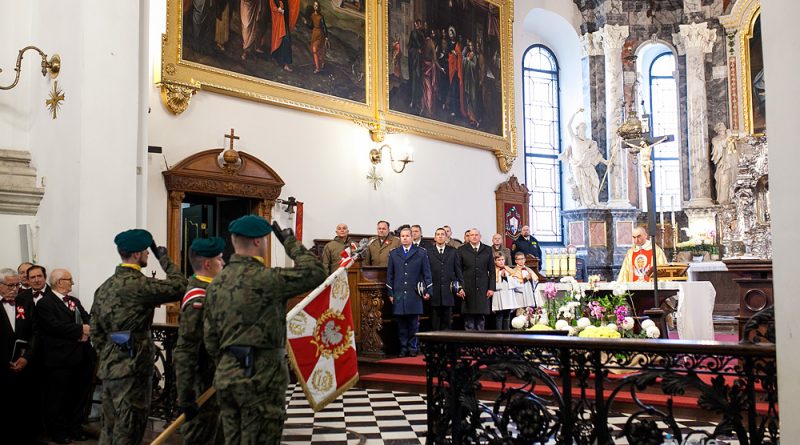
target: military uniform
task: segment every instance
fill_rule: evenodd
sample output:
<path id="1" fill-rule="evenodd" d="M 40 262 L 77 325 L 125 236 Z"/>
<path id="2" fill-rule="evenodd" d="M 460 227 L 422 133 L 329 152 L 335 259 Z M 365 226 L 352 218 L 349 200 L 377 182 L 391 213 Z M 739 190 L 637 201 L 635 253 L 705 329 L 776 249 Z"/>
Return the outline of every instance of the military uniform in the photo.
<path id="1" fill-rule="evenodd" d="M 342 251 L 349 245 L 349 239 L 336 236 L 333 240 L 329 242 L 325 245 L 321 256 L 321 260 L 327 274 L 331 274 L 338 269 L 340 260 L 342 259 L 340 255 Z"/>
<path id="2" fill-rule="evenodd" d="M 179 406 L 192 403 L 213 384 L 214 365 L 203 344 L 203 319 L 205 290 L 212 279 L 194 275 L 189 280 L 187 291 L 181 304 L 180 317 L 179 336 L 174 355 L 174 360 L 177 379 L 177 397 Z M 215 396 L 213 396 L 201 406 L 195 418 L 185 423 L 181 430 L 184 445 L 223 443 L 222 436 L 218 431 L 219 421 L 219 407 Z"/>
<path id="3" fill-rule="evenodd" d="M 133 264 L 122 264 L 117 267 L 114 274 L 96 290 L 91 313 L 91 339 L 97 350 L 99 357 L 98 377 L 102 380 L 102 424 L 99 445 L 122 444 L 139 445 L 144 434 L 150 405 L 155 348 L 151 336 L 151 329 L 155 307 L 161 304 L 180 300 L 186 285 L 186 280 L 178 267 L 172 263 L 167 255 L 163 254 L 159 261 L 167 276 L 165 280 L 150 278 L 141 273 L 140 266 Z M 129 230 L 118 236 L 115 241 L 121 250 L 134 253 L 143 250 L 152 243 L 152 237 L 145 231 L 135 234 L 135 241 L 117 239 Z M 127 349 L 117 344 L 123 331 L 130 333 Z"/>
<path id="4" fill-rule="evenodd" d="M 372 237 L 369 241 L 364 260 L 364 265 L 373 266 L 387 266 L 389 261 L 389 253 L 395 248 L 400 246 L 400 239 L 390 234 L 384 238 L 378 237 Z"/>
<path id="5" fill-rule="evenodd" d="M 214 380 L 220 406 L 222 427 L 226 443 L 241 444 L 279 444 L 285 417 L 285 393 L 289 378 L 285 354 L 286 334 L 286 304 L 288 299 L 319 285 L 326 277 L 321 263 L 290 234 L 283 242 L 287 255 L 295 261 L 295 268 L 266 268 L 262 258 L 235 254 L 231 256 L 229 263 L 208 287 L 204 311 L 204 337 L 206 348 L 217 365 Z M 238 220 L 231 223 L 229 230 L 233 233 L 253 238 L 265 236 L 261 231 L 254 233 L 234 227 Z"/>

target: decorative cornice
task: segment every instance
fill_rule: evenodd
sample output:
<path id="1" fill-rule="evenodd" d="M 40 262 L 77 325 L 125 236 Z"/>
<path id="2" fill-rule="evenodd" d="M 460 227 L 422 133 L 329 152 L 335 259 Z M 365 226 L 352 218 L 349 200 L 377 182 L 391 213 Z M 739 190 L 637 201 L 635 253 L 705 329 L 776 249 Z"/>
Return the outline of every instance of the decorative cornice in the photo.
<path id="1" fill-rule="evenodd" d="M 603 50 L 606 51 L 613 49 L 621 49 L 629 35 L 629 27 L 625 25 L 613 25 L 607 24 L 596 33 L 600 35 Z"/>
<path id="2" fill-rule="evenodd" d="M 178 174 L 164 176 L 165 185 L 168 190 L 177 190 L 188 192 L 211 194 L 272 200 L 277 199 L 280 193 L 281 187 L 277 185 L 263 185 L 251 183 L 237 182 L 226 181 L 224 178 L 211 178 L 191 177 Z"/>
<path id="3" fill-rule="evenodd" d="M 602 38 L 598 31 L 593 33 L 588 32 L 581 36 L 582 49 L 585 56 L 594 56 L 603 55 Z"/>
<path id="4" fill-rule="evenodd" d="M 702 22 L 704 23 L 686 24 L 679 25 L 680 32 L 673 35 L 673 40 L 676 45 L 686 51 L 698 49 L 705 53 L 711 52 L 717 36 L 717 29 L 713 28 L 708 28 L 708 22 Z"/>
<path id="5" fill-rule="evenodd" d="M 35 169 L 30 166 L 31 158 L 29 152 L 14 150 L 0 150 L 0 213 L 18 215 L 35 215 L 38 211 L 39 205 L 45 193 L 44 188 L 37 187 L 36 182 L 37 174 Z"/>

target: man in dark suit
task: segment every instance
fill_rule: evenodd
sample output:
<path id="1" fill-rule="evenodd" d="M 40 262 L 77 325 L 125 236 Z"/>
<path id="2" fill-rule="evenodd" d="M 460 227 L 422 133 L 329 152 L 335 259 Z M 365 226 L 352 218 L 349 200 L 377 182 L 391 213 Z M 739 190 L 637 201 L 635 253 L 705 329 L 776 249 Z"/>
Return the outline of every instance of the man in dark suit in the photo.
<path id="1" fill-rule="evenodd" d="M 30 262 L 23 262 L 18 266 L 17 270 L 20 281 L 20 292 L 26 290 L 30 288 L 28 284 L 27 277 L 27 270 L 34 265 Z"/>
<path id="2" fill-rule="evenodd" d="M 451 286 L 455 283 L 460 288 L 463 282 L 461 271 L 457 264 L 457 250 L 447 244 L 447 235 L 444 228 L 438 228 L 435 232 L 435 246 L 428 250 L 432 280 L 432 289 L 430 302 L 431 310 L 431 330 L 450 330 L 451 326 L 455 287 Z"/>
<path id="3" fill-rule="evenodd" d="M 433 245 L 430 241 L 423 239 L 421 226 L 417 224 L 411 226 L 412 242 L 415 246 L 425 248 L 430 255 L 430 251 L 433 247 Z"/>
<path id="4" fill-rule="evenodd" d="M 0 429 L 4 443 L 15 444 L 33 444 L 34 425 L 38 420 L 37 399 L 31 396 L 32 376 L 28 365 L 36 351 L 38 338 L 33 303 L 29 301 L 23 301 L 18 298 L 19 278 L 15 270 L 7 268 L 0 270 L 0 297 L 2 297 L 0 319 L 0 373 L 0 392 L 3 400 L 0 404 Z"/>
<path id="5" fill-rule="evenodd" d="M 529 226 L 526 225 L 521 228 L 521 234 L 514 242 L 512 249 L 514 253 L 521 252 L 527 255 L 532 255 L 538 258 L 540 266 L 541 268 L 542 262 L 541 247 L 535 237 L 531 236 Z"/>
<path id="6" fill-rule="evenodd" d="M 20 291 L 18 297 L 27 300 L 31 300 L 36 306 L 45 294 L 51 292 L 49 287 L 46 283 L 47 273 L 46 269 L 40 265 L 32 265 L 27 270 L 26 275 L 29 288 Z"/>
<path id="7" fill-rule="evenodd" d="M 45 386 L 45 420 L 49 434 L 55 443 L 70 443 L 70 440 L 87 440 L 86 435 L 82 432 L 81 425 L 89 400 L 96 357 L 93 348 L 88 341 L 90 316 L 76 297 L 70 295 L 74 282 L 71 273 L 65 269 L 57 269 L 51 272 L 50 286 L 36 307 L 36 314 L 40 335 L 40 347 L 39 354 L 43 368 Z"/>
<path id="8" fill-rule="evenodd" d="M 469 240 L 458 249 L 458 260 L 464 280 L 464 287 L 460 290 L 458 295 L 463 299 L 461 314 L 464 319 L 465 330 L 476 330 L 480 331 L 485 329 L 485 316 L 490 313 L 491 304 L 496 278 L 491 247 L 481 243 L 481 233 L 474 228 L 468 231 Z"/>
<path id="9" fill-rule="evenodd" d="M 393 306 L 393 313 L 396 318 L 400 343 L 400 356 L 417 356 L 417 346 L 416 337 L 419 327 L 419 317 L 423 312 L 423 306 L 422 299 L 429 300 L 432 285 L 430 265 L 426 250 L 413 245 L 411 235 L 411 229 L 405 228 L 400 231 L 400 240 L 401 246 L 390 252 L 387 273 L 387 284 L 389 299 Z M 418 292 L 418 283 L 422 283 L 422 296 Z"/>

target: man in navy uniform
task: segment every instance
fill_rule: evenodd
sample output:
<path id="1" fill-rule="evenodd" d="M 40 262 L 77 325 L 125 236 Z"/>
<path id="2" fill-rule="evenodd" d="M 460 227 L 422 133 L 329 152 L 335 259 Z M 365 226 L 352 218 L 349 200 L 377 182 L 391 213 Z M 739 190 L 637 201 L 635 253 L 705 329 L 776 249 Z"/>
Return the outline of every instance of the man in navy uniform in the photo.
<path id="1" fill-rule="evenodd" d="M 400 356 L 417 356 L 417 351 L 416 335 L 419 328 L 419 317 L 423 312 L 423 299 L 429 300 L 432 284 L 430 264 L 426 250 L 416 246 L 412 242 L 411 228 L 403 228 L 400 233 L 400 247 L 396 248 L 390 252 L 387 273 L 387 285 L 389 298 L 393 306 L 393 313 L 396 318 L 400 343 Z M 417 287 L 421 282 L 421 292 Z"/>
<path id="2" fill-rule="evenodd" d="M 542 265 L 541 250 L 539 243 L 536 238 L 531 235 L 529 226 L 526 225 L 521 228 L 521 234 L 514 242 L 512 249 L 513 253 L 520 252 L 524 253 L 526 255 L 532 255 L 538 258 L 540 266 Z"/>

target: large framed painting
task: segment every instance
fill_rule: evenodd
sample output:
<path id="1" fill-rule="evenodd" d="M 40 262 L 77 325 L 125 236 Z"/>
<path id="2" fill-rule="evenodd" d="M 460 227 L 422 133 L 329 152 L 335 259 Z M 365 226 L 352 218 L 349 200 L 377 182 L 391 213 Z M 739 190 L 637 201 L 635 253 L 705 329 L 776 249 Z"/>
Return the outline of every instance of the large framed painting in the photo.
<path id="1" fill-rule="evenodd" d="M 515 157 L 513 113 L 513 66 L 511 40 L 513 17 L 512 1 L 476 0 L 387 0 L 383 36 L 385 43 L 383 102 L 386 108 L 385 116 L 388 126 L 441 139 L 494 150 L 502 170 L 506 171 Z"/>
<path id="2" fill-rule="evenodd" d="M 160 83 L 163 103 L 176 115 L 186 110 L 194 93 L 205 90 L 352 120 L 370 130 L 374 141 L 381 141 L 386 133 L 406 132 L 490 150 L 496 155 L 501 171 L 508 172 L 516 156 L 513 110 L 513 55 L 511 45 L 514 0 L 167 0 L 167 29 L 163 39 Z"/>
<path id="3" fill-rule="evenodd" d="M 208 90 L 285 106 L 357 120 L 370 120 L 375 114 L 373 60 L 375 34 L 373 17 L 377 12 L 374 2 L 354 0 L 167 0 L 167 27 L 162 46 L 161 86 L 164 103 L 175 114 L 185 111 L 192 94 L 200 90 Z"/>
<path id="4" fill-rule="evenodd" d="M 745 130 L 752 134 L 764 134 L 766 130 L 766 96 L 761 31 L 760 8 L 754 12 L 748 32 L 744 37 L 745 63 L 744 71 L 745 81 L 745 100 L 746 106 L 745 113 Z"/>

